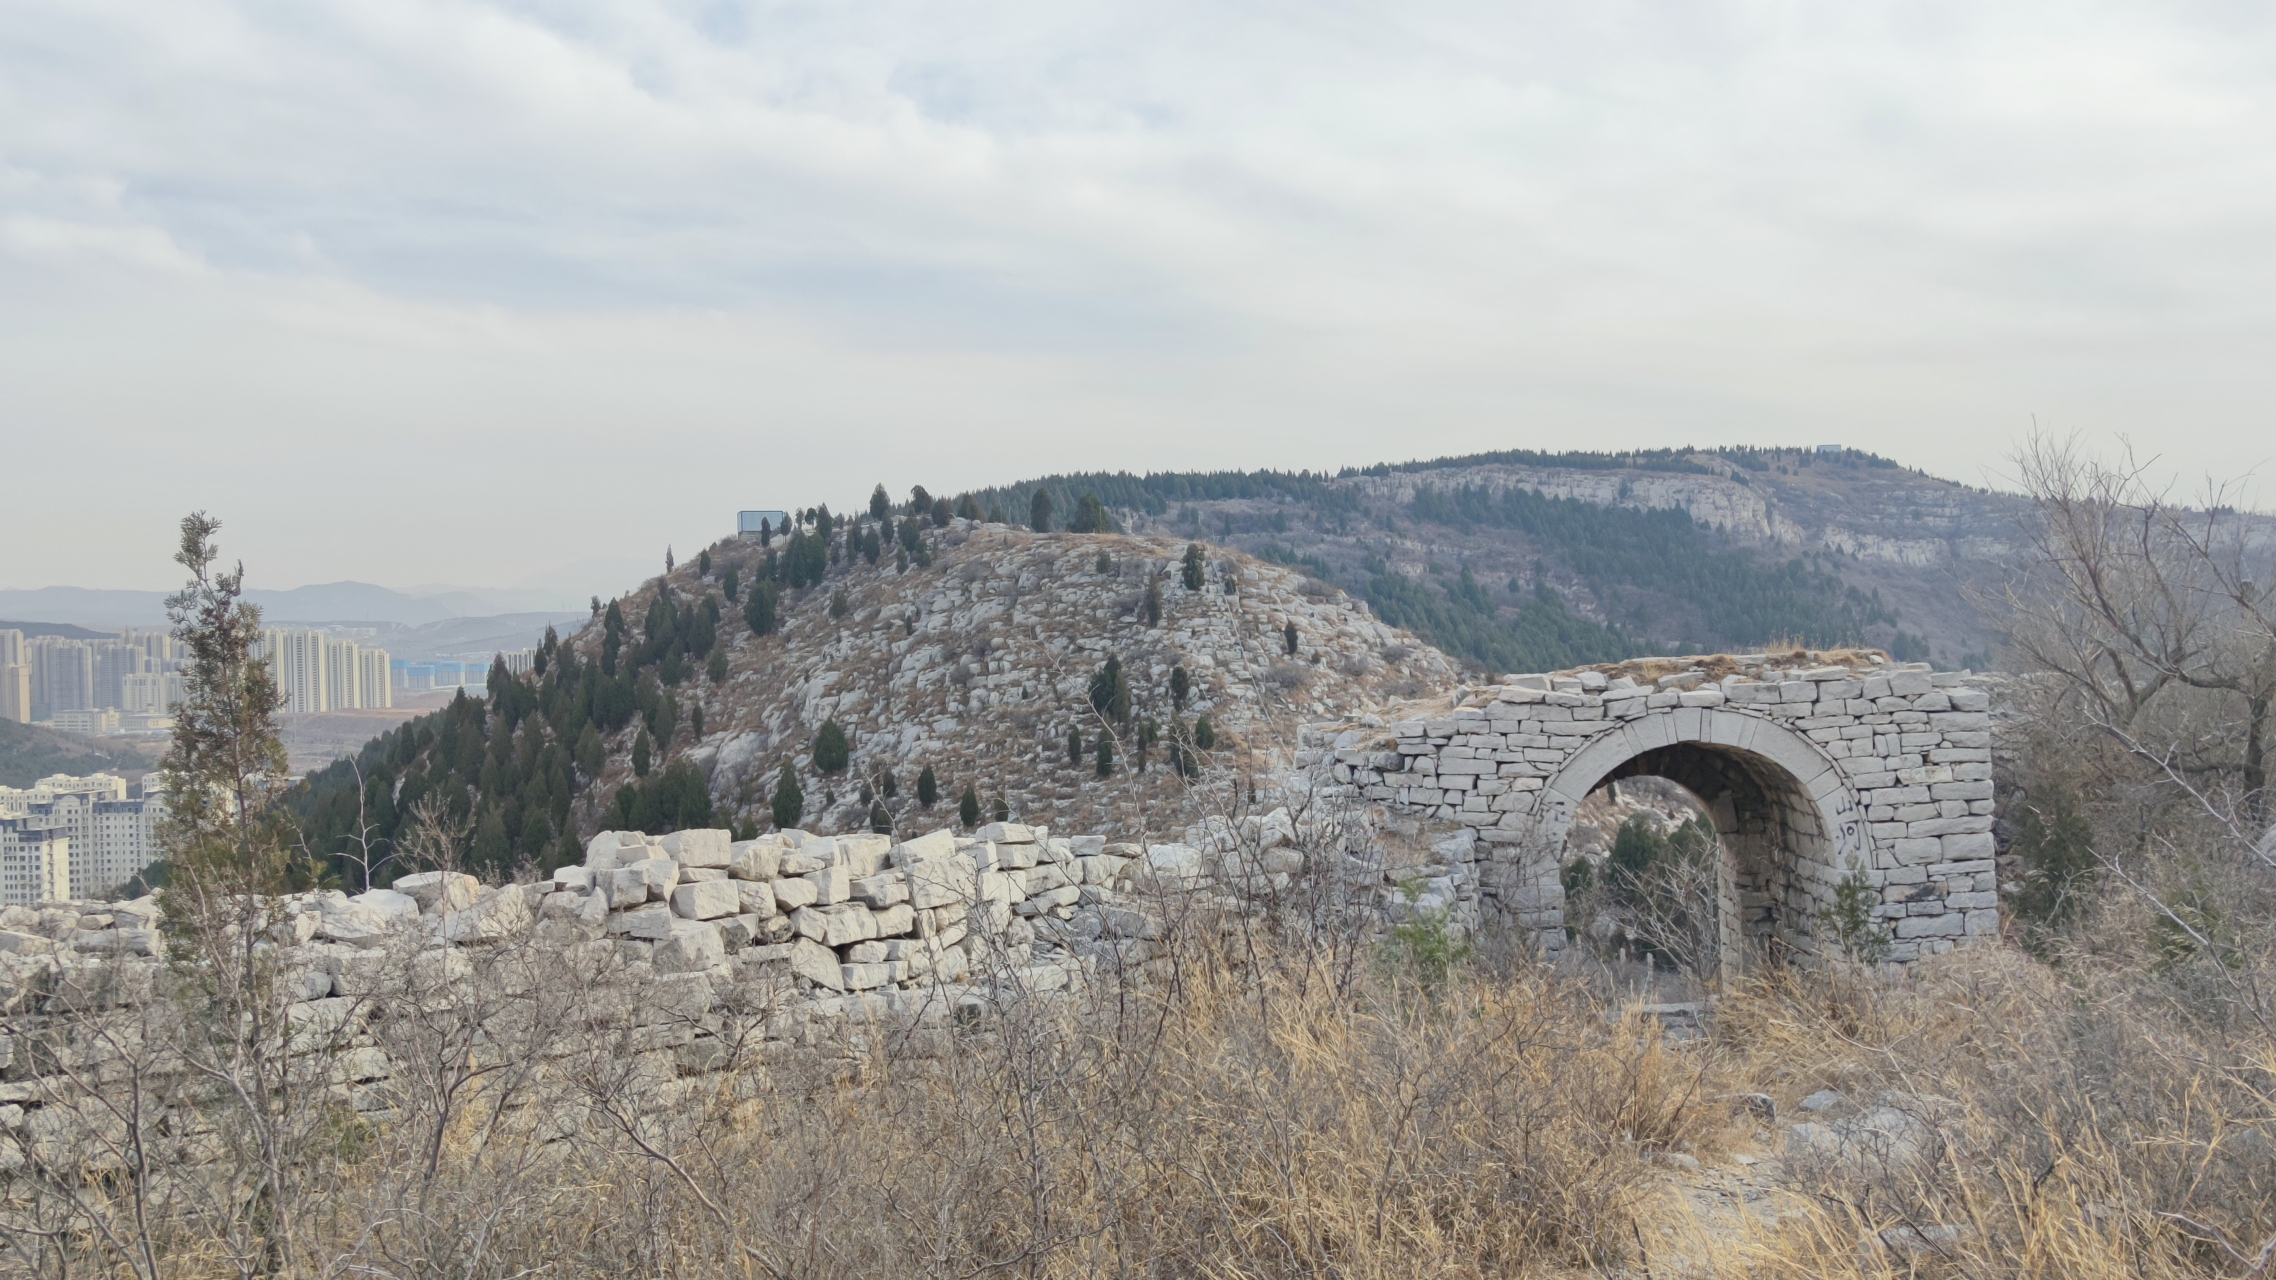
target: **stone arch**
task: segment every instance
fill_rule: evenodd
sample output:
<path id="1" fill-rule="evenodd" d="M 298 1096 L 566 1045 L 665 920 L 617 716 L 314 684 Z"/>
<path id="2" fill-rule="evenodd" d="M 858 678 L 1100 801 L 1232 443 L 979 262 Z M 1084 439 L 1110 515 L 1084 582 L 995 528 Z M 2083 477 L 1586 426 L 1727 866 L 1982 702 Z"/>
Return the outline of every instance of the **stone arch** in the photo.
<path id="1" fill-rule="evenodd" d="M 1734 974 L 1756 957 L 1815 956 L 1822 947 L 1813 924 L 1850 868 L 1870 865 L 1860 802 L 1833 759 L 1804 734 L 1755 714 L 1692 706 L 1632 720 L 1596 736 L 1545 781 L 1535 811 L 1534 848 L 1553 866 L 1561 866 L 1573 814 L 1584 797 L 1608 782 L 1640 775 L 1666 776 L 1703 801 L 1721 837 L 1723 863 L 1720 884 L 1724 972 Z"/>

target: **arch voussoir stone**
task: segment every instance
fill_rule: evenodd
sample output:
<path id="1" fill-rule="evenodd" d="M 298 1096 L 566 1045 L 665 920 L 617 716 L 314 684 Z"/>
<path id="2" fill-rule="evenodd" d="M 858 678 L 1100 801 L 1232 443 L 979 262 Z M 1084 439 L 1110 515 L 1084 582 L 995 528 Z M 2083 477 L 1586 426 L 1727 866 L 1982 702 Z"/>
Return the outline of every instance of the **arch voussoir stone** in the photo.
<path id="1" fill-rule="evenodd" d="M 1759 656 L 1694 660 L 1700 667 L 1646 684 L 1632 677 L 1634 664 L 1509 679 L 1467 692 L 1452 710 L 1367 732 L 1315 726 L 1305 742 L 1310 762 L 1330 765 L 1337 781 L 1372 803 L 1461 824 L 1475 833 L 1474 869 L 1484 897 L 1551 951 L 1565 945 L 1561 869 L 1573 813 L 1607 779 L 1657 771 L 1700 793 L 1718 815 L 1744 928 L 1765 945 L 1803 956 L 1825 950 L 1820 921 L 1847 876 L 1861 876 L 1879 898 L 1872 914 L 1897 963 L 1997 935 L 1989 692 L 1965 673 L 1938 673 L 1923 664 L 1834 664 L 1815 654 L 1776 660 Z"/>

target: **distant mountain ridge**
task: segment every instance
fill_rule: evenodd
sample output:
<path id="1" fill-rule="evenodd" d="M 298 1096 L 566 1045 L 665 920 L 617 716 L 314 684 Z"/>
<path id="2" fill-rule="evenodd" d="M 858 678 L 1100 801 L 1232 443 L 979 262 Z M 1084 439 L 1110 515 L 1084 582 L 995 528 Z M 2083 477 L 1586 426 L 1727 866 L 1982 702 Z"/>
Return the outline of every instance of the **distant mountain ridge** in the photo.
<path id="1" fill-rule="evenodd" d="M 1999 628 L 1967 603 L 1965 587 L 1990 581 L 2013 559 L 2021 498 L 1955 483 L 1859 450 L 1725 448 L 1553 454 L 1519 450 L 1320 472 L 1073 473 L 976 491 L 975 504 L 1024 521 L 1037 491 L 1047 492 L 1062 521 L 1084 494 L 1095 494 L 1129 532 L 1184 535 L 1304 569 L 1367 600 L 1386 621 L 1416 629 L 1448 652 L 1487 669 L 1533 669 L 1640 653 L 1754 649 L 1775 640 L 1881 645 L 1904 657 L 1983 665 L 1999 648 Z"/>
<path id="2" fill-rule="evenodd" d="M 483 588 L 438 588 L 427 594 L 414 594 L 361 582 L 345 581 L 280 590 L 248 589 L 246 596 L 272 622 L 347 622 L 416 625 L 444 622 L 454 619 L 532 613 L 559 613 L 567 602 L 560 592 L 503 590 Z M 53 586 L 29 590 L 0 590 L 0 615 L 95 628 L 165 626 L 164 591 L 97 590 L 66 586 Z"/>

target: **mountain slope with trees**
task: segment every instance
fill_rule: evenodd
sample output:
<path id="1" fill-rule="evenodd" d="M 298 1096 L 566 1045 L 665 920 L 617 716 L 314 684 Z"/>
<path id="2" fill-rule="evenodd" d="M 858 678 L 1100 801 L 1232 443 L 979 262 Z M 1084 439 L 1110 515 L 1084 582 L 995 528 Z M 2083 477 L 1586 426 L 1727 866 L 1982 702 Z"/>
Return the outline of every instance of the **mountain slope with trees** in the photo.
<path id="1" fill-rule="evenodd" d="M 1458 665 L 1411 634 L 1375 618 L 1364 603 L 1299 572 L 1193 542 L 1110 533 L 1041 533 L 963 518 L 923 493 L 851 519 L 815 507 L 769 544 L 721 543 L 610 603 L 572 637 L 549 635 L 526 676 L 494 668 L 488 690 L 374 740 L 358 757 L 316 774 L 294 799 L 312 848 L 358 888 L 368 859 L 377 884 L 446 848 L 474 871 L 543 870 L 581 857 L 581 842 L 595 830 L 697 827 L 920 830 L 1006 818 L 1135 838 L 1178 829 L 1198 815 L 1195 786 L 1265 772 L 1283 763 L 1301 722 L 1358 714 L 1459 680 Z"/>

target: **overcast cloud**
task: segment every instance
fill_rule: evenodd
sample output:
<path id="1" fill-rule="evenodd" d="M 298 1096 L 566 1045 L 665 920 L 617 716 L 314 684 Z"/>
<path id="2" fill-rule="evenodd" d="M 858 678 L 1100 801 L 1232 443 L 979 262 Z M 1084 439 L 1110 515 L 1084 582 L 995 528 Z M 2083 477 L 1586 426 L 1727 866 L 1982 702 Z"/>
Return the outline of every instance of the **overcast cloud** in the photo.
<path id="1" fill-rule="evenodd" d="M 164 587 L 173 521 L 198 506 L 228 522 L 222 542 L 272 588 L 340 578 L 607 591 L 728 530 L 736 507 L 858 502 L 873 482 L 948 490 L 1068 468 L 1329 467 L 1488 449 L 1843 442 L 1980 484 L 2030 424 L 2133 438 L 2182 473 L 2235 475 L 2276 455 L 2267 417 L 2276 335 L 2276 33 L 2266 4 L 1574 4 L 480 3 L 427 0 L 0 0 L 0 586 Z"/>

